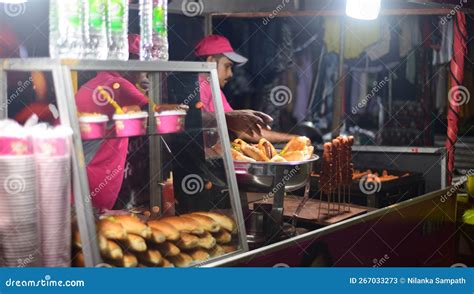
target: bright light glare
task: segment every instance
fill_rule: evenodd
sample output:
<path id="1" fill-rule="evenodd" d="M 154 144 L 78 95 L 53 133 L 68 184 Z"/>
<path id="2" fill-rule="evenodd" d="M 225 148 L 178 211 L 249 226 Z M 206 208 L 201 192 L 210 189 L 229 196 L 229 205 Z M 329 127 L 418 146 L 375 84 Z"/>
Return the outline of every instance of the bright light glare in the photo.
<path id="1" fill-rule="evenodd" d="M 356 19 L 367 20 L 373 20 L 377 18 L 379 14 L 381 5 L 381 0 L 346 0 L 346 15 Z"/>

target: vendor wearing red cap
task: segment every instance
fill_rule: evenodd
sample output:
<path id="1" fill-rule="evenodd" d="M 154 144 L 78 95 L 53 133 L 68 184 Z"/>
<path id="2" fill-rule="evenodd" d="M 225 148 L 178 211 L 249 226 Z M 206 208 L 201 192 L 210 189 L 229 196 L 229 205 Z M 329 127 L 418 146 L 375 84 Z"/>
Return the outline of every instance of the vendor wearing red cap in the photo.
<path id="1" fill-rule="evenodd" d="M 238 137 L 251 141 L 257 141 L 262 137 L 274 142 L 284 142 L 289 140 L 294 136 L 289 134 L 274 132 L 264 128 L 254 129 L 257 125 L 261 127 L 272 120 L 269 116 L 263 113 L 251 110 L 233 110 L 229 104 L 225 95 L 222 90 L 220 92 L 229 129 L 235 133 Z M 228 83 L 231 79 L 233 75 L 232 68 L 234 64 L 241 66 L 247 63 L 248 59 L 235 52 L 227 38 L 219 35 L 209 35 L 201 40 L 195 47 L 195 55 L 205 62 L 216 62 L 219 82 L 221 89 Z M 215 110 L 212 99 L 212 94 L 210 85 L 204 76 L 200 76 L 200 98 L 205 112 L 214 112 Z M 257 121 L 252 120 L 253 116 L 257 116 Z"/>
<path id="2" fill-rule="evenodd" d="M 95 207 L 102 209 L 112 209 L 117 199 L 122 185 L 128 148 L 129 138 L 114 138 L 102 141 L 86 141 L 83 143 L 89 183 L 91 193 L 90 197 Z M 97 89 L 100 85 L 124 110 L 131 109 L 137 110 L 145 106 L 148 102 L 147 97 L 143 94 L 149 87 L 149 82 L 145 73 L 137 72 L 131 72 L 121 73 L 109 71 L 98 72 L 96 77 L 90 80 L 81 87 L 76 95 L 76 102 L 79 113 L 99 113 L 108 115 L 110 119 L 116 110 L 110 104 L 106 102 Z M 139 53 L 140 35 L 129 35 L 129 59 L 139 59 Z"/>

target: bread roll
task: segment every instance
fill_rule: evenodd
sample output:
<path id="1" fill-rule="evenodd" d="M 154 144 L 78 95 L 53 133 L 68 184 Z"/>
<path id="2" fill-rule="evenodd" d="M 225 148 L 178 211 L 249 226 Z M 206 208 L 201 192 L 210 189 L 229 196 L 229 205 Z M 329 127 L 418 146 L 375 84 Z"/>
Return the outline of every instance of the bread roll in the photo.
<path id="1" fill-rule="evenodd" d="M 138 261 L 136 257 L 133 255 L 128 253 L 126 254 L 125 254 L 120 264 L 117 264 L 124 267 L 135 267 L 138 265 Z"/>
<path id="2" fill-rule="evenodd" d="M 261 138 L 258 143 L 258 148 L 265 156 L 266 161 L 268 161 L 276 155 L 277 155 L 277 152 L 273 145 L 267 140 L 263 138 Z"/>
<path id="3" fill-rule="evenodd" d="M 206 232 L 206 233 L 199 237 L 198 240 L 197 246 L 202 248 L 209 249 L 215 246 L 216 244 L 216 240 L 210 233 Z"/>
<path id="4" fill-rule="evenodd" d="M 138 265 L 138 261 L 136 257 L 133 254 L 127 253 L 125 254 L 124 254 L 123 258 L 119 260 L 109 260 L 110 264 L 120 267 L 137 267 Z"/>
<path id="5" fill-rule="evenodd" d="M 216 240 L 218 244 L 226 244 L 230 242 L 231 242 L 232 237 L 230 233 L 227 231 L 223 229 L 218 232 L 213 234 L 213 235 Z"/>
<path id="6" fill-rule="evenodd" d="M 281 153 L 283 154 L 287 154 L 288 152 L 305 150 L 305 146 L 306 147 L 311 145 L 311 140 L 308 138 L 304 136 L 298 136 L 300 137 L 295 137 L 293 138 L 286 144 Z"/>
<path id="7" fill-rule="evenodd" d="M 179 255 L 180 251 L 180 250 L 177 246 L 170 242 L 164 242 L 166 243 L 158 244 L 155 246 L 160 252 L 163 256 L 167 257 Z"/>
<path id="8" fill-rule="evenodd" d="M 166 236 L 160 231 L 156 229 L 152 228 L 151 227 L 151 231 L 152 233 L 149 239 L 151 241 L 157 244 L 160 244 L 166 241 Z"/>
<path id="9" fill-rule="evenodd" d="M 203 226 L 201 226 L 198 222 L 193 219 L 189 217 L 184 216 L 180 217 L 175 216 L 173 217 L 169 217 L 161 219 L 161 221 L 165 222 L 171 225 L 181 232 L 182 231 L 195 234 L 203 234 L 204 232 Z"/>
<path id="10" fill-rule="evenodd" d="M 113 217 L 114 220 L 119 223 L 123 226 L 127 233 L 132 234 L 134 234 L 140 236 L 144 238 L 149 238 L 151 235 L 151 229 L 145 224 L 137 217 L 133 215 L 119 215 Z"/>
<path id="11" fill-rule="evenodd" d="M 141 252 L 136 254 L 137 257 L 139 261 L 145 264 L 149 264 L 155 266 L 160 265 L 162 261 L 162 256 L 158 250 L 156 250 L 150 249 L 145 252 Z"/>
<path id="12" fill-rule="evenodd" d="M 287 162 L 287 160 L 283 157 L 279 155 L 275 155 L 275 156 L 271 158 L 270 162 Z"/>
<path id="13" fill-rule="evenodd" d="M 180 249 L 190 249 L 195 248 L 198 246 L 199 238 L 194 235 L 193 235 L 186 233 L 181 233 L 181 237 L 176 244 Z"/>
<path id="14" fill-rule="evenodd" d="M 72 242 L 73 246 L 79 249 L 82 249 L 82 245 L 80 235 L 79 230 L 75 229 L 77 230 L 73 230 L 72 237 Z"/>
<path id="15" fill-rule="evenodd" d="M 133 234 L 128 234 L 127 239 L 123 241 L 122 242 L 124 246 L 128 249 L 138 252 L 143 252 L 147 250 L 147 246 L 145 240 L 140 236 Z"/>
<path id="16" fill-rule="evenodd" d="M 101 254 L 105 259 L 116 260 L 122 260 L 124 255 L 122 250 L 118 244 L 113 241 L 109 240 L 107 242 L 107 247 L 103 250 L 101 250 Z"/>
<path id="17" fill-rule="evenodd" d="M 233 219 L 223 214 L 212 212 L 196 212 L 192 214 L 195 214 L 207 216 L 215 220 L 221 227 L 222 228 L 232 233 L 236 233 L 237 229 L 237 228 L 236 224 Z"/>
<path id="18" fill-rule="evenodd" d="M 179 239 L 180 238 L 180 234 L 179 232 L 176 228 L 166 222 L 155 220 L 148 222 L 148 226 L 159 231 L 163 233 L 168 241 L 175 241 Z"/>
<path id="19" fill-rule="evenodd" d="M 242 144 L 240 148 L 244 155 L 253 159 L 257 161 L 267 161 L 269 160 L 265 153 L 258 149 L 260 148 L 253 146 L 249 144 Z"/>
<path id="20" fill-rule="evenodd" d="M 163 257 L 161 267 L 170 268 L 175 266 L 168 260 L 164 258 Z"/>
<path id="21" fill-rule="evenodd" d="M 124 228 L 121 224 L 116 222 L 109 219 L 101 219 L 103 220 L 99 220 L 97 224 L 97 228 L 98 232 L 108 239 L 117 240 L 124 240 L 127 238 L 127 234 Z"/>
<path id="22" fill-rule="evenodd" d="M 176 256 L 169 257 L 169 261 L 175 265 L 176 267 L 181 268 L 190 266 L 190 265 L 193 261 L 192 257 L 187 254 L 183 253 L 181 253 Z"/>
<path id="23" fill-rule="evenodd" d="M 211 256 L 210 255 L 206 250 L 199 248 L 186 252 L 193 258 L 194 261 L 198 261 L 200 262 L 208 260 Z"/>
<path id="24" fill-rule="evenodd" d="M 235 245 L 223 245 L 221 246 L 225 253 L 228 253 L 236 251 L 238 247 Z"/>
<path id="25" fill-rule="evenodd" d="M 107 250 L 108 248 L 108 241 L 103 235 L 99 233 L 98 235 L 97 233 L 98 242 L 100 251 L 102 252 L 103 250 Z"/>
<path id="26" fill-rule="evenodd" d="M 187 214 L 185 215 L 181 215 L 183 216 L 191 218 L 199 223 L 204 229 L 205 230 L 209 232 L 218 232 L 220 229 L 220 225 L 215 221 L 211 218 L 207 216 L 195 214 Z"/>
<path id="27" fill-rule="evenodd" d="M 305 152 L 306 151 L 288 151 L 290 152 L 286 152 L 282 157 L 288 161 L 302 161 L 306 159 Z"/>
<path id="28" fill-rule="evenodd" d="M 217 257 L 222 255 L 226 253 L 225 252 L 223 248 L 219 245 L 217 245 L 215 246 L 209 250 L 209 255 L 210 253 L 211 257 Z"/>
<path id="29" fill-rule="evenodd" d="M 233 160 L 239 161 L 252 162 L 256 162 L 256 160 L 250 157 L 246 156 L 238 151 L 231 149 L 232 156 Z"/>

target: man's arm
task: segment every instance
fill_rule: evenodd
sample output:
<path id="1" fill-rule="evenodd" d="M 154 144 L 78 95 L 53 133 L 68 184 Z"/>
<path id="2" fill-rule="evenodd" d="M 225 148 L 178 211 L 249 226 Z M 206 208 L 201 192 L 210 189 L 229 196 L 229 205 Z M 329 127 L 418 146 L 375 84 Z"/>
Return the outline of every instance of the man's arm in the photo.
<path id="1" fill-rule="evenodd" d="M 253 143 L 257 143 L 261 138 L 265 138 L 266 139 L 272 143 L 285 143 L 287 142 L 294 137 L 296 137 L 296 135 L 289 134 L 263 129 L 261 131 L 261 135 L 259 135 L 255 133 L 251 136 L 243 132 L 235 132 L 236 136 L 241 139 L 245 141 Z"/>

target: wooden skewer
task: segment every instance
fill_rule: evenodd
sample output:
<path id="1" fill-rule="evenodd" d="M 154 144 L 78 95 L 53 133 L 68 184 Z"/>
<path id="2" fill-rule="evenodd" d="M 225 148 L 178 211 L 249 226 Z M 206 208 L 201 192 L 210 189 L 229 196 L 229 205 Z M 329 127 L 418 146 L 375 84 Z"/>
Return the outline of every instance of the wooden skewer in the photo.
<path id="1" fill-rule="evenodd" d="M 320 195 L 319 202 L 318 215 L 317 219 L 319 220 L 320 218 L 322 203 L 322 189 L 320 189 Z"/>
<path id="2" fill-rule="evenodd" d="M 339 187 L 338 185 L 338 193 L 337 191 L 338 197 L 338 213 L 340 213 L 341 196 L 341 194 L 340 185 Z"/>

